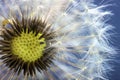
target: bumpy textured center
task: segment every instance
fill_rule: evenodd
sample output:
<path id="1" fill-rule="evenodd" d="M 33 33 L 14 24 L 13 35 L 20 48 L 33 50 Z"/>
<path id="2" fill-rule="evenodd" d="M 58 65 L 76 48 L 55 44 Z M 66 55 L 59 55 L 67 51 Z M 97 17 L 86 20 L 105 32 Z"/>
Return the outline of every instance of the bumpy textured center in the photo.
<path id="1" fill-rule="evenodd" d="M 25 62 L 33 62 L 42 57 L 43 53 L 44 50 L 46 45 L 45 40 L 44 38 L 39 39 L 39 38 L 42 34 L 39 33 L 36 37 L 35 34 L 33 32 L 27 33 L 22 32 L 21 35 L 22 36 L 15 37 L 13 38 L 11 44 L 12 52 L 13 54 L 18 56 L 20 58 Z"/>

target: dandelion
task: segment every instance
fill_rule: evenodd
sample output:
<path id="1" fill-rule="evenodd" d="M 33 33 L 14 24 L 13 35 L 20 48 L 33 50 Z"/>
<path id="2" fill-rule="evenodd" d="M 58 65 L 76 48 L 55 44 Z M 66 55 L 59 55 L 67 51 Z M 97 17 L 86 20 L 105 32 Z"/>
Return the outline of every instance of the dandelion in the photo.
<path id="1" fill-rule="evenodd" d="M 95 4 L 93 0 L 2 0 L 0 3 L 0 80 L 107 80 L 106 74 L 111 68 L 109 64 L 110 57 L 114 54 L 114 49 L 109 44 L 110 33 L 109 32 L 113 27 L 107 23 L 109 17 L 112 13 L 103 9 L 110 5 L 101 5 L 99 6 Z"/>

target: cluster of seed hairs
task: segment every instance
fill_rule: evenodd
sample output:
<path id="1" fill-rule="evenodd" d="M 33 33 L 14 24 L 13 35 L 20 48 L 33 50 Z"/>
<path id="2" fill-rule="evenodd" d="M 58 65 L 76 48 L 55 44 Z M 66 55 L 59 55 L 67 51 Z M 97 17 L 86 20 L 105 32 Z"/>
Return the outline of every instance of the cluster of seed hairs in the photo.
<path id="1" fill-rule="evenodd" d="M 46 28 L 45 32 L 44 30 L 46 26 L 46 23 L 40 19 L 34 18 L 35 19 L 30 18 L 32 19 L 25 19 L 23 15 L 22 20 L 23 21 L 20 21 L 16 18 L 13 19 L 9 21 L 6 21 L 6 25 L 2 28 L 5 30 L 2 31 L 2 35 L 0 36 L 4 39 L 0 40 L 1 47 L 0 45 L 0 55 L 2 55 L 2 57 L 0 59 L 3 60 L 3 64 L 4 64 L 9 68 L 11 69 L 9 70 L 14 70 L 14 71 L 18 76 L 23 70 L 24 75 L 29 76 L 37 75 L 36 74 L 36 68 L 40 73 L 42 70 L 46 70 L 49 66 L 51 63 L 52 65 L 52 60 L 54 55 L 53 52 L 54 48 L 50 47 L 52 48 L 46 49 L 48 48 L 50 44 L 46 42 L 50 39 L 53 38 L 54 33 L 47 34 L 46 30 L 47 31 L 50 27 Z M 22 59 L 17 55 L 16 56 L 14 52 L 13 54 L 12 47 L 12 40 L 17 37 L 20 37 L 22 33 L 29 34 L 29 33 L 33 33 L 35 37 L 40 33 L 41 34 L 42 34 L 39 38 L 39 39 L 44 38 L 45 38 L 45 42 L 40 42 L 39 45 L 40 47 L 42 44 L 46 44 L 45 48 L 42 52 L 42 56 L 37 59 L 38 60 L 32 61 L 25 61 Z M 9 28 L 8 26 L 9 24 Z M 53 55 L 50 55 L 51 54 Z"/>
<path id="2" fill-rule="evenodd" d="M 111 69 L 111 65 L 108 63 L 111 62 L 111 56 L 115 54 L 114 47 L 109 44 L 110 33 L 113 28 L 113 26 L 107 23 L 107 22 L 112 14 L 111 11 L 106 10 L 106 7 L 108 7 L 107 0 L 104 4 L 104 0 L 100 5 L 95 4 L 97 0 L 1 0 L 0 3 L 0 60 L 0 80 L 108 80 L 106 75 Z M 29 49 L 27 50 L 26 46 L 20 44 L 19 40 L 22 43 L 26 43 L 27 40 L 31 44 L 27 44 Z M 23 54 L 19 53 L 23 51 Z M 25 35 L 25 39 L 24 36 L 22 36 Z"/>

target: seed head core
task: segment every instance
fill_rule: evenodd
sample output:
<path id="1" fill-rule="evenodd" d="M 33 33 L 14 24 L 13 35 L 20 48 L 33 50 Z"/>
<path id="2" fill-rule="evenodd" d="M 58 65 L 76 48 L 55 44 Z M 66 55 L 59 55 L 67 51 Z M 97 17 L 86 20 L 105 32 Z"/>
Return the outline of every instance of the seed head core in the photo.
<path id="1" fill-rule="evenodd" d="M 22 31 L 21 36 L 15 37 L 12 39 L 11 44 L 12 51 L 14 55 L 16 55 L 24 61 L 27 62 L 33 62 L 37 60 L 38 59 L 43 56 L 43 52 L 45 48 L 46 45 L 45 40 L 44 38 L 39 39 L 39 38 L 42 34 L 39 33 L 36 37 L 35 34 L 33 32 L 27 33 L 23 32 Z"/>

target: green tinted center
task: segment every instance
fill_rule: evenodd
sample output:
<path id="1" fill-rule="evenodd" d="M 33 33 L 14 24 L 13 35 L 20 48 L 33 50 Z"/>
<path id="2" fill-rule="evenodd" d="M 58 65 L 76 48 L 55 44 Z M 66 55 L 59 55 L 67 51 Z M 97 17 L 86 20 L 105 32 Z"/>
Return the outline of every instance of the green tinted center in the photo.
<path id="1" fill-rule="evenodd" d="M 16 55 L 24 61 L 27 62 L 33 62 L 42 57 L 43 56 L 43 52 L 46 46 L 45 39 L 46 38 L 43 38 L 39 39 L 39 38 L 42 34 L 39 33 L 36 37 L 35 34 L 33 32 L 27 33 L 22 32 L 21 35 L 22 36 L 15 37 L 13 38 L 11 44 L 12 52 L 15 56 Z"/>

